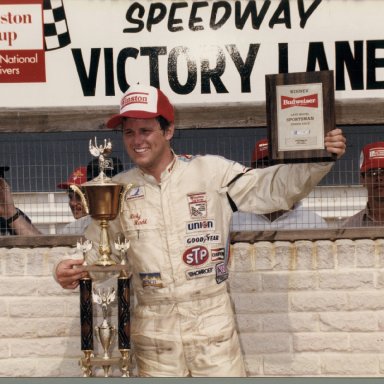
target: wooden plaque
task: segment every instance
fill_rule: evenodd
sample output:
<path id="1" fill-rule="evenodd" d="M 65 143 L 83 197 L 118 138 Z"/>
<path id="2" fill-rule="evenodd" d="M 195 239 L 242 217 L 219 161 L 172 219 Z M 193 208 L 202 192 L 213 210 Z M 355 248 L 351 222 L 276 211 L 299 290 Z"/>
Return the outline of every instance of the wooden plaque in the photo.
<path id="1" fill-rule="evenodd" d="M 331 161 L 336 160 L 336 155 L 328 153 L 325 149 L 324 140 L 325 134 L 336 127 L 335 122 L 335 103 L 333 71 L 319 71 L 317 72 L 307 72 L 266 75 L 266 108 L 269 145 L 269 156 L 272 163 L 312 162 Z"/>

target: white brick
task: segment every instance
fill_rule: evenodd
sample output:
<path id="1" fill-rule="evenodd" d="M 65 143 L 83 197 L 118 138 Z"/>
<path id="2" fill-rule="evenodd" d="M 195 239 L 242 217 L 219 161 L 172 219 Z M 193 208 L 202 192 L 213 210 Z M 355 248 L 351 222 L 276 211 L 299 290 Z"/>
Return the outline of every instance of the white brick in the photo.
<path id="1" fill-rule="evenodd" d="M 384 239 L 376 239 L 375 242 L 376 247 L 375 248 L 375 252 L 377 256 L 377 259 L 378 267 L 383 268 L 384 266 Z"/>
<path id="2" fill-rule="evenodd" d="M 80 336 L 80 320 L 75 322 L 72 318 L 55 317 L 53 318 L 38 318 L 34 319 L 28 318 L 8 318 L 2 317 L 0 320 L 0 338 L 31 338 L 48 337 L 54 335 L 59 337 L 70 336 Z"/>
<path id="3" fill-rule="evenodd" d="M 240 340 L 243 351 L 247 354 L 264 354 L 275 353 L 290 352 L 292 343 L 290 333 L 262 333 L 256 334 L 248 333 L 244 333 L 239 335 Z"/>
<path id="4" fill-rule="evenodd" d="M 231 272 L 229 279 L 229 286 L 231 292 L 261 292 L 261 278 L 260 273 L 256 272 Z"/>
<path id="5" fill-rule="evenodd" d="M 244 358 L 244 362 L 247 374 L 248 377 L 257 376 L 258 376 L 262 375 L 263 371 L 263 360 L 261 356 L 255 355 L 246 355 Z"/>
<path id="6" fill-rule="evenodd" d="M 358 271 L 344 271 L 340 272 L 336 271 L 323 271 L 319 272 L 319 285 L 320 289 L 337 289 L 341 290 L 356 289 L 374 289 L 374 275 L 373 271 L 360 270 Z"/>
<path id="7" fill-rule="evenodd" d="M 30 339 L 9 339 L 9 343 L 11 351 L 11 356 L 16 358 L 23 357 L 38 357 L 67 356 L 71 357 L 80 356 L 81 352 L 81 342 L 79 337 L 50 337 L 48 338 L 40 338 L 32 340 Z"/>
<path id="8" fill-rule="evenodd" d="M 288 376 L 303 375 L 308 376 L 319 375 L 321 371 L 320 360 L 319 356 L 314 354 L 304 354 L 296 355 L 285 354 L 281 355 L 277 354 L 278 355 L 269 355 L 264 358 L 264 375 L 281 376 Z"/>
<path id="9" fill-rule="evenodd" d="M 79 365 L 79 361 L 82 356 L 82 352 L 79 352 L 79 356 L 75 358 L 50 358 L 38 357 L 36 364 L 36 368 L 39 377 L 83 377 L 81 369 Z"/>
<path id="10" fill-rule="evenodd" d="M 9 314 L 8 308 L 7 305 L 7 300 L 3 298 L 0 298 L 0 312 L 1 316 L 8 316 Z"/>
<path id="11" fill-rule="evenodd" d="M 316 289 L 318 282 L 317 274 L 313 272 L 306 272 L 303 271 L 299 272 L 287 272 L 265 273 L 261 273 L 262 285 L 263 291 L 278 291 L 297 290 L 301 290 Z"/>
<path id="12" fill-rule="evenodd" d="M 49 274 L 50 272 L 45 262 L 45 254 L 49 251 L 46 249 L 43 250 L 39 249 L 34 249 L 29 251 L 27 259 L 26 268 L 26 275 L 39 276 L 45 275 L 45 276 Z"/>
<path id="13" fill-rule="evenodd" d="M 294 252 L 294 248 L 293 243 L 289 242 L 278 241 L 274 243 L 275 257 L 275 262 L 273 266 L 273 270 L 290 270 L 295 269 L 296 263 Z"/>
<path id="14" fill-rule="evenodd" d="M 237 243 L 231 246 L 231 260 L 230 271 L 245 271 L 247 272 L 253 270 L 254 265 L 252 257 L 253 250 L 253 246 L 247 243 Z"/>
<path id="15" fill-rule="evenodd" d="M 1 361 L 6 361 L 5 359 L 9 358 L 11 354 L 8 342 L 8 340 L 3 338 L 0 338 L 0 359 L 4 359 Z M 1 373 L 1 369 L 0 367 L 0 371 Z M 1 363 L 0 366 L 1 368 Z M 0 376 L 1 378 L 1 374 Z"/>
<path id="16" fill-rule="evenodd" d="M 0 281 L 0 296 L 34 296 L 39 295 L 43 296 L 48 295 L 58 295 L 64 290 L 50 277 L 41 276 L 37 279 L 31 276 L 4 276 Z"/>
<path id="17" fill-rule="evenodd" d="M 37 365 L 37 359 L 33 358 L 29 358 L 27 359 L 11 359 L 3 360 L 0 366 L 0 377 L 40 377 L 40 373 L 38 372 Z"/>
<path id="18" fill-rule="evenodd" d="M 21 250 L 17 249 L 11 249 L 7 254 L 5 258 L 5 272 L 7 276 L 24 276 L 25 272 L 25 268 L 28 258 L 28 250 L 24 250 L 20 251 Z"/>
<path id="19" fill-rule="evenodd" d="M 323 355 L 321 356 L 322 364 L 322 373 L 328 375 L 354 376 L 355 375 L 363 376 L 364 375 L 375 375 L 379 373 L 379 364 L 377 355 L 369 355 L 363 354 L 349 353 L 347 354 L 337 354 Z"/>
<path id="20" fill-rule="evenodd" d="M 373 290 L 368 291 L 360 292 L 348 292 L 347 296 L 349 304 L 348 307 L 349 310 L 355 310 L 359 311 L 368 310 L 377 310 L 384 309 L 384 297 L 383 293 Z"/>
<path id="21" fill-rule="evenodd" d="M 321 240 L 316 242 L 314 250 L 316 257 L 316 265 L 318 270 L 325 269 L 334 269 L 335 267 L 336 256 L 335 255 L 335 247 L 334 242 L 327 240 Z"/>
<path id="22" fill-rule="evenodd" d="M 285 293 L 281 294 L 280 293 L 272 294 L 250 294 L 234 293 L 232 295 L 234 303 L 235 308 L 237 313 L 269 313 L 286 312 L 288 307 L 288 298 Z"/>
<path id="23" fill-rule="evenodd" d="M 262 324 L 262 328 L 264 332 L 297 332 L 316 331 L 318 328 L 318 314 L 314 313 L 290 313 L 286 314 L 268 314 L 258 315 L 261 319 Z"/>
<path id="24" fill-rule="evenodd" d="M 261 322 L 261 317 L 260 315 L 250 314 L 236 314 L 236 318 L 237 328 L 240 332 L 257 332 L 261 331 L 262 327 Z"/>
<path id="25" fill-rule="evenodd" d="M 293 335 L 293 347 L 295 352 L 318 352 L 341 351 L 349 351 L 349 335 L 346 333 L 334 333 L 297 333 Z"/>
<path id="26" fill-rule="evenodd" d="M 345 293 L 334 291 L 336 292 L 294 292 L 290 294 L 290 309 L 294 311 L 317 311 L 323 311 L 346 310 L 348 302 L 347 299 L 347 294 Z"/>
<path id="27" fill-rule="evenodd" d="M 360 352 L 377 352 L 384 353 L 384 332 L 372 332 L 370 333 L 351 333 L 350 338 L 351 347 L 353 351 Z"/>
<path id="28" fill-rule="evenodd" d="M 42 317 L 60 317 L 64 315 L 65 311 L 65 304 L 60 300 L 52 298 L 40 298 L 39 297 L 26 299 L 27 298 L 19 298 L 10 301 L 9 306 L 9 310 L 10 316 L 15 317 L 33 317 L 37 318 Z"/>
<path id="29" fill-rule="evenodd" d="M 378 331 L 378 321 L 376 313 L 366 312 L 342 312 L 338 311 L 340 312 L 323 313 L 319 315 L 320 325 L 320 331 L 326 331 L 324 332 L 335 331 L 353 332 L 360 331 Z"/>
<path id="30" fill-rule="evenodd" d="M 344 268 L 351 268 L 355 267 L 355 242 L 351 240 L 347 239 L 343 239 L 341 240 L 336 240 L 335 242 L 336 246 L 337 262 L 337 266 L 339 269 Z"/>
<path id="31" fill-rule="evenodd" d="M 378 272 L 377 270 L 377 288 L 378 288 L 382 289 L 384 286 L 384 272 L 383 270 L 379 270 Z"/>
<path id="32" fill-rule="evenodd" d="M 272 269 L 274 264 L 275 264 L 274 253 L 274 247 L 272 243 L 262 241 L 254 244 L 255 262 L 255 268 L 258 270 L 270 270 Z"/>
<path id="33" fill-rule="evenodd" d="M 302 240 L 304 241 L 299 241 L 295 242 L 294 247 L 296 247 L 296 269 L 301 270 L 310 270 L 314 268 L 313 247 L 314 249 L 313 243 L 310 241 Z"/>
<path id="34" fill-rule="evenodd" d="M 374 267 L 376 263 L 376 254 L 375 250 L 376 246 L 374 241 L 369 239 L 364 239 L 360 240 L 358 238 L 355 242 L 356 248 L 355 247 L 356 257 L 356 266 L 364 268 L 370 267 Z"/>

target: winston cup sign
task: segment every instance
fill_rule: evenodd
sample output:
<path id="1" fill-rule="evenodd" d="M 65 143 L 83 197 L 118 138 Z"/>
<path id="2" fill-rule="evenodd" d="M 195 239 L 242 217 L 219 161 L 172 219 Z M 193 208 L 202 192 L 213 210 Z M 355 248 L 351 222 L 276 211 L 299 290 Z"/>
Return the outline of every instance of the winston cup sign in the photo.
<path id="1" fill-rule="evenodd" d="M 4 0 L 0 6 L 0 83 L 15 83 L 46 82 L 44 46 L 43 48 L 43 24 L 42 5 L 41 1 L 35 0 L 26 0 L 22 1 L 12 0 Z"/>

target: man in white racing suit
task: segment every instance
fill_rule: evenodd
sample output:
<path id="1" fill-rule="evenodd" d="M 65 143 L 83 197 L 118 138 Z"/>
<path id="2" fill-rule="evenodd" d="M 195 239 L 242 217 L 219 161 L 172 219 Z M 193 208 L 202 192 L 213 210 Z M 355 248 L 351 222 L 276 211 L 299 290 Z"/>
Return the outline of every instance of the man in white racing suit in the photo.
<path id="1" fill-rule="evenodd" d="M 226 288 L 229 226 L 233 210 L 263 213 L 288 208 L 308 194 L 311 190 L 331 168 L 332 164 L 309 164 L 279 165 L 263 169 L 251 169 L 218 156 L 178 156 L 171 150 L 170 141 L 174 133 L 174 110 L 167 97 L 156 88 L 139 85 L 130 87 L 122 99 L 120 113 L 109 120 L 107 126 L 111 128 L 122 126 L 124 143 L 127 153 L 138 167 L 113 177 L 114 182 L 133 185 L 122 204 L 122 211 L 109 227 L 111 240 L 120 232 L 131 242 L 128 257 L 132 273 L 132 280 L 137 302 L 132 321 L 131 337 L 140 376 L 192 376 L 197 377 L 246 376 L 229 295 Z M 65 288 L 76 287 L 78 279 L 86 273 L 72 267 L 80 262 L 64 259 L 56 268 L 56 280 Z M 340 129 L 335 129 L 325 137 L 326 150 L 341 157 L 345 150 L 345 140 Z M 86 231 L 86 237 L 94 242 L 96 250 L 100 228 L 93 221 Z"/>

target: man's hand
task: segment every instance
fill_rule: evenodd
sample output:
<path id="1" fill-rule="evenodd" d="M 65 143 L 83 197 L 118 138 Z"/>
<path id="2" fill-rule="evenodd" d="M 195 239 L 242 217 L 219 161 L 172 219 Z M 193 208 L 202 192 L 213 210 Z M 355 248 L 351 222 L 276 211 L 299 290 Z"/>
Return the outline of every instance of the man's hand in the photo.
<path id="1" fill-rule="evenodd" d="M 332 153 L 337 155 L 337 158 L 339 158 L 345 153 L 346 147 L 346 139 L 343 134 L 341 129 L 337 128 L 328 132 L 325 137 L 325 147 L 328 152 Z"/>
<path id="2" fill-rule="evenodd" d="M 76 288 L 79 284 L 79 279 L 86 277 L 88 274 L 81 266 L 83 263 L 83 259 L 68 259 L 62 261 L 57 265 L 56 272 L 56 278 L 61 287 L 67 289 L 72 289 Z M 75 268 L 73 266 L 80 266 Z"/>

